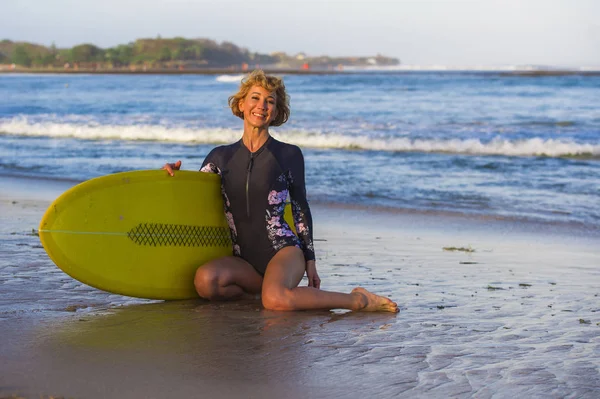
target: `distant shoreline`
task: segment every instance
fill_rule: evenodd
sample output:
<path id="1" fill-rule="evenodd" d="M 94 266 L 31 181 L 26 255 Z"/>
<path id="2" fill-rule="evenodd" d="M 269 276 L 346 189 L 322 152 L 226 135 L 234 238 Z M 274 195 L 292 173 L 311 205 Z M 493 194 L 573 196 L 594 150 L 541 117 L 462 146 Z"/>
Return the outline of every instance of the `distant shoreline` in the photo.
<path id="1" fill-rule="evenodd" d="M 88 69 L 70 70 L 58 69 L 36 69 L 0 70 L 0 74 L 66 74 L 89 74 L 100 75 L 104 74 L 109 75 L 202 75 L 245 74 L 251 72 L 226 68 L 212 68 L 210 69 L 199 69 L 177 70 L 162 69 L 132 70 L 114 70 L 104 69 L 100 70 Z M 310 70 L 288 69 L 275 69 L 263 68 L 265 73 L 276 74 L 302 74 L 306 75 L 323 74 L 330 74 L 349 73 L 344 71 L 334 70 Z"/>
<path id="2" fill-rule="evenodd" d="M 78 69 L 38 68 L 0 69 L 0 74 L 49 74 L 72 75 L 176 75 L 241 75 L 251 73 L 252 69 L 245 70 L 229 68 L 219 68 L 179 69 L 145 69 L 140 68 L 134 69 L 90 69 L 82 68 Z M 270 74 L 303 75 L 323 75 L 328 74 L 351 73 L 355 70 L 347 71 L 332 69 L 305 69 L 283 68 L 270 68 L 258 68 Z"/>
<path id="3" fill-rule="evenodd" d="M 346 70 L 330 69 L 292 69 L 262 68 L 267 74 L 305 75 L 355 74 L 364 73 L 373 73 L 377 72 L 390 74 L 425 73 L 474 73 L 510 77 L 539 77 L 562 76 L 578 76 L 587 77 L 600 76 L 600 71 L 547 70 L 517 70 L 513 71 L 493 70 L 414 70 L 407 69 L 403 70 L 347 69 Z M 114 70 L 104 69 L 100 70 L 96 69 L 60 69 L 40 68 L 28 69 L 0 69 L 0 74 L 50 74 L 73 75 L 89 74 L 98 75 L 226 75 L 245 74 L 250 71 L 227 68 L 215 68 L 178 70 L 160 69 L 144 69 L 128 70 L 120 69 Z"/>

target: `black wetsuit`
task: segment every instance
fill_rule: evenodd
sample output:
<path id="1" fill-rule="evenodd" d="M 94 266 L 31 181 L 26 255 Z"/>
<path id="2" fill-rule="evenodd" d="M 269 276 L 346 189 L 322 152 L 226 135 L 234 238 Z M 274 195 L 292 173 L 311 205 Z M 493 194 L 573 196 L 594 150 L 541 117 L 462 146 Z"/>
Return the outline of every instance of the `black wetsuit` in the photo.
<path id="1" fill-rule="evenodd" d="M 315 260 L 312 233 L 312 219 L 306 196 L 304 170 L 304 160 L 301 150 L 296 146 L 283 143 L 270 136 L 263 146 L 252 154 L 241 140 L 232 144 L 217 147 L 210 152 L 202 164 L 201 172 L 218 173 L 221 177 L 221 184 L 226 216 L 230 227 L 233 244 L 233 253 L 247 261 L 262 275 L 273 256 L 281 249 L 288 246 L 296 246 L 303 249 L 305 260 Z M 288 192 L 291 199 L 294 222 L 298 236 L 293 233 L 283 217 Z"/>

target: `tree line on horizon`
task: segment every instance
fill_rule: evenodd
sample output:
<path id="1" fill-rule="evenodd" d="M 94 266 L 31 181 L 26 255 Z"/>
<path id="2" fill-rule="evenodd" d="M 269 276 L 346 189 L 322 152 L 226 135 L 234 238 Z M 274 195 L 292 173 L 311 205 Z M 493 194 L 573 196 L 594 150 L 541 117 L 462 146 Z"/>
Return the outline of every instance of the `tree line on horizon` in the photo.
<path id="1" fill-rule="evenodd" d="M 69 48 L 58 48 L 53 44 L 49 47 L 32 43 L 7 40 L 0 41 L 0 64 L 13 64 L 28 68 L 62 68 L 68 66 L 80 65 L 84 67 L 119 68 L 134 66 L 143 66 L 153 68 L 171 68 L 175 67 L 200 68 L 240 66 L 244 64 L 265 65 L 274 65 L 293 68 L 307 65 L 321 67 L 325 66 L 372 65 L 398 65 L 400 60 L 380 55 L 372 57 L 308 57 L 303 54 L 291 55 L 281 52 L 266 54 L 252 52 L 227 41 L 220 43 L 210 39 L 187 39 L 179 37 L 168 39 L 158 37 L 154 39 L 138 39 L 132 42 L 105 49 L 92 44 L 82 44 Z"/>

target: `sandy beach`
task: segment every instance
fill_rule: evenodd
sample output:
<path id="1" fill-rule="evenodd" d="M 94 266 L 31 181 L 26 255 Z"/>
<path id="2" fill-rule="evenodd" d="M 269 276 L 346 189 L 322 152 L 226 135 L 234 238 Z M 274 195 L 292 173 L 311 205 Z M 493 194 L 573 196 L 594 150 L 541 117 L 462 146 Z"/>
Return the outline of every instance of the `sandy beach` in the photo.
<path id="1" fill-rule="evenodd" d="M 600 236 L 582 226 L 522 222 L 429 213 L 409 213 L 313 205 L 317 258 L 323 289 L 345 291 L 359 285 L 395 299 L 400 305 L 400 314 L 372 314 L 332 311 L 286 313 L 266 311 L 258 302 L 209 303 L 201 300 L 168 302 L 142 300 L 104 293 L 75 281 L 52 264 L 35 234 L 40 218 L 53 199 L 75 182 L 3 177 L 0 184 L 0 397 L 138 398 L 181 397 L 283 397 L 290 398 L 351 397 L 597 398 L 600 387 Z"/>

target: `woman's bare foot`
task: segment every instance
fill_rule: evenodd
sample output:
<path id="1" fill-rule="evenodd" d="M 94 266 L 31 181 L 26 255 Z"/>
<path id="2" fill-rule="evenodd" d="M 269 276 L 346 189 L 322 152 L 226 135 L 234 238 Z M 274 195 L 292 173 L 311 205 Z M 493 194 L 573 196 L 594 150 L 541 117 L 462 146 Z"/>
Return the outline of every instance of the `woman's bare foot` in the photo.
<path id="1" fill-rule="evenodd" d="M 388 298 L 374 294 L 361 287 L 358 287 L 352 290 L 352 295 L 356 297 L 357 308 L 352 310 L 363 311 L 368 311 L 391 312 L 395 313 L 399 312 L 397 304 Z"/>

